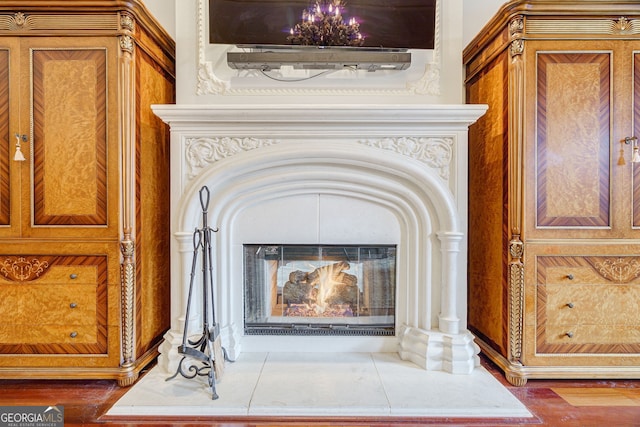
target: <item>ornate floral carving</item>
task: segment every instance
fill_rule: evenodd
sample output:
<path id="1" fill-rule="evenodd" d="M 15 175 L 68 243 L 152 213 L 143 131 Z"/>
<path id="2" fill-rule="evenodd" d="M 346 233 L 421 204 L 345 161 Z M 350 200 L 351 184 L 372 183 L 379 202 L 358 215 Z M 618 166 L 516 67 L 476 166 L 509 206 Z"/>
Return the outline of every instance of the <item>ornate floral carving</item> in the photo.
<path id="1" fill-rule="evenodd" d="M 614 21 L 613 26 L 614 32 L 621 33 L 623 33 L 631 31 L 633 26 L 632 21 L 625 17 L 620 17 L 619 19 Z"/>
<path id="2" fill-rule="evenodd" d="M 628 283 L 640 277 L 640 258 L 638 257 L 626 256 L 628 257 L 586 257 L 587 262 L 603 277 L 608 280 L 617 283 Z"/>
<path id="3" fill-rule="evenodd" d="M 517 36 L 522 34 L 524 30 L 524 21 L 522 16 L 516 16 L 510 21 L 509 26 L 509 33 L 511 38 L 513 38 Z"/>
<path id="4" fill-rule="evenodd" d="M 135 22 L 131 16 L 127 14 L 121 14 L 120 17 L 120 25 L 123 30 L 127 30 L 128 31 L 133 32 L 135 27 Z"/>
<path id="5" fill-rule="evenodd" d="M 209 62 L 199 64 L 197 77 L 198 81 L 197 88 L 197 95 L 215 94 L 217 95 L 224 94 L 229 88 L 229 82 L 219 79 L 215 74 L 212 68 L 212 64 Z"/>
<path id="6" fill-rule="evenodd" d="M 523 257 L 524 251 L 524 247 L 523 242 L 517 238 L 513 240 L 512 240 L 509 245 L 509 250 L 512 257 L 518 259 Z"/>
<path id="7" fill-rule="evenodd" d="M 524 40 L 520 39 L 517 39 L 512 41 L 510 51 L 512 57 L 515 56 L 523 54 L 524 50 Z"/>
<path id="8" fill-rule="evenodd" d="M 16 26 L 18 27 L 22 27 L 26 24 L 27 20 L 27 18 L 25 14 L 21 12 L 19 12 L 14 15 L 14 21 Z"/>
<path id="9" fill-rule="evenodd" d="M 120 37 L 119 42 L 121 50 L 129 53 L 133 53 L 134 47 L 133 39 L 129 36 L 125 35 Z"/>
<path id="10" fill-rule="evenodd" d="M 359 143 L 372 147 L 378 148 L 395 152 L 415 159 L 424 163 L 430 167 L 438 170 L 439 176 L 446 180 L 449 180 L 449 168 L 453 155 L 453 151 L 454 139 L 450 137 L 401 137 L 397 138 L 384 138 L 376 140 L 361 140 Z"/>
<path id="11" fill-rule="evenodd" d="M 12 256 L 4 259 L 0 267 L 0 273 L 2 273 L 7 280 L 23 282 L 33 280 L 39 277 L 48 269 L 49 265 L 48 261 L 43 261 L 36 258 L 28 259 L 22 256 Z"/>
<path id="12" fill-rule="evenodd" d="M 190 168 L 189 179 L 197 176 L 199 170 L 222 159 L 227 158 L 239 153 L 277 144 L 280 141 L 265 139 L 261 139 L 245 137 L 217 137 L 215 138 L 202 137 L 198 138 L 190 138 L 186 140 L 186 160 Z"/>

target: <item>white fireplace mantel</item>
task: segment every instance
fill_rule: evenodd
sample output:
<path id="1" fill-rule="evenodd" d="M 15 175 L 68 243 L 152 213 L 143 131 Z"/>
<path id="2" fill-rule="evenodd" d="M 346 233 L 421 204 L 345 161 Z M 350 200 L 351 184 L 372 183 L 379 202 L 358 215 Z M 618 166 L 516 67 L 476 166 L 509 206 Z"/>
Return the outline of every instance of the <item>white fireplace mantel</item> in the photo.
<path id="1" fill-rule="evenodd" d="M 249 103 L 242 105 L 154 105 L 154 112 L 171 126 L 171 223 L 172 241 L 171 327 L 161 347 L 160 365 L 174 373 L 180 358 L 176 348 L 181 344 L 193 251 L 192 232 L 201 225 L 201 208 L 197 192 L 206 184 L 212 194 L 208 222 L 220 229 L 214 240 L 214 276 L 217 320 L 221 328 L 223 345 L 233 359 L 242 351 L 346 351 L 396 352 L 426 369 L 469 374 L 478 363 L 478 349 L 466 327 L 467 127 L 486 111 L 486 106 L 469 105 L 297 104 L 278 105 Z M 395 337 L 371 337 L 243 336 L 242 245 L 249 243 L 326 244 L 396 244 L 398 249 L 397 269 L 396 332 Z"/>

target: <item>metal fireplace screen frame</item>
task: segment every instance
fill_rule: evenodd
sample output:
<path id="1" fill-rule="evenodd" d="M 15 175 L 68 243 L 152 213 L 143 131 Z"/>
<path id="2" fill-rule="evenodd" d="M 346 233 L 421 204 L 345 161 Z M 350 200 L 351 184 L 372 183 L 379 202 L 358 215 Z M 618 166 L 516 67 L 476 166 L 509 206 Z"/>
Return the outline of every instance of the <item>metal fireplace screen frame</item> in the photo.
<path id="1" fill-rule="evenodd" d="M 396 266 L 396 245 L 293 245 L 271 244 L 244 244 L 243 248 L 244 254 L 244 310 L 245 316 L 244 335 L 335 335 L 390 336 L 395 334 Z"/>

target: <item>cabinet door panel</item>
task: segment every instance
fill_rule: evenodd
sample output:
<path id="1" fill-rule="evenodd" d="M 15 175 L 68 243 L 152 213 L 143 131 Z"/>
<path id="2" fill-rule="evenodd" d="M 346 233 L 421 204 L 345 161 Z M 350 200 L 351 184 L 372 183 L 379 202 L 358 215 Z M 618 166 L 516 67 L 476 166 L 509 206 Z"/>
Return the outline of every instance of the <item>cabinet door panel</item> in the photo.
<path id="1" fill-rule="evenodd" d="M 106 85 L 107 65 L 105 49 L 31 49 L 33 74 L 32 79 L 33 150 L 33 222 L 35 226 L 107 226 L 107 89 Z"/>
<path id="2" fill-rule="evenodd" d="M 539 53 L 537 59 L 537 112 L 536 185 L 537 203 L 536 210 L 538 227 L 610 227 L 610 191 L 610 112 L 610 77 L 611 53 L 564 53 Z"/>
<path id="3" fill-rule="evenodd" d="M 12 141 L 10 136 L 9 109 L 9 84 L 10 54 L 9 50 L 0 48 L 0 138 L 3 142 L 0 145 L 0 226 L 10 225 L 10 164 L 11 160 L 9 147 Z"/>
<path id="4" fill-rule="evenodd" d="M 634 113 L 633 120 L 634 137 L 640 138 L 640 53 L 635 53 L 633 57 L 633 109 Z M 633 203 L 632 207 L 633 211 L 633 227 L 640 228 L 640 163 L 633 163 Z"/>
<path id="5" fill-rule="evenodd" d="M 0 237 L 15 237 L 20 235 L 21 225 L 20 220 L 21 198 L 23 193 L 28 194 L 28 190 L 22 191 L 21 183 L 28 178 L 30 170 L 28 161 L 15 161 L 16 149 L 16 133 L 28 139 L 28 120 L 26 115 L 21 118 L 26 119 L 21 122 L 20 101 L 20 75 L 18 71 L 21 65 L 20 44 L 19 39 L 8 37 L 0 38 Z M 30 147 L 28 141 L 23 142 L 21 137 L 21 152 L 26 160 L 30 157 Z"/>

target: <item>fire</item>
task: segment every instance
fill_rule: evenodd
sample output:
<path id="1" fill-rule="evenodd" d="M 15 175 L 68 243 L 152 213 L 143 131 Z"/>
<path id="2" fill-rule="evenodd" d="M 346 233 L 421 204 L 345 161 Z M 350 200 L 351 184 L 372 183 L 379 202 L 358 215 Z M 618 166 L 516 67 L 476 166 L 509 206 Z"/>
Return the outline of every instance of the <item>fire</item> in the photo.
<path id="1" fill-rule="evenodd" d="M 347 317 L 354 316 L 357 306 L 359 295 L 356 276 L 346 273 L 350 266 L 347 262 L 342 261 L 317 268 L 310 272 L 295 271 L 290 274 L 289 280 L 285 285 L 283 291 L 283 298 L 286 305 L 284 316 L 309 317 Z"/>

